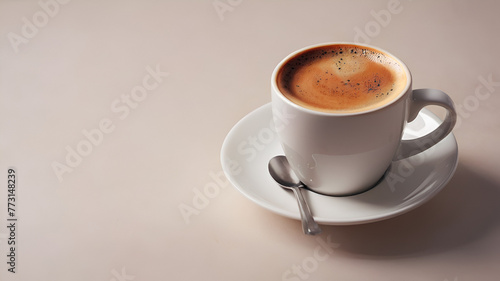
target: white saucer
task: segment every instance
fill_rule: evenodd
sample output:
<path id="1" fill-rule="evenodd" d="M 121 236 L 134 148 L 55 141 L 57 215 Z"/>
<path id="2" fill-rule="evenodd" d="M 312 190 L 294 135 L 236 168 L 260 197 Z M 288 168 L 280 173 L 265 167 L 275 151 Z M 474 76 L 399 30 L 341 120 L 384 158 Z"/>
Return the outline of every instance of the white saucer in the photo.
<path id="1" fill-rule="evenodd" d="M 418 207 L 438 193 L 447 183 L 454 173 L 458 163 L 458 150 L 455 137 L 451 134 L 440 142 L 426 151 L 408 158 L 393 162 L 386 175 L 375 187 L 363 193 L 357 195 L 342 197 L 325 196 L 311 191 L 304 192 L 316 221 L 321 224 L 342 225 L 367 223 L 385 219 L 396 216 Z M 278 214 L 295 219 L 300 219 L 297 203 L 293 193 L 283 189 L 276 184 L 268 172 L 268 161 L 274 156 L 284 154 L 277 137 L 272 120 L 271 104 L 266 104 L 247 115 L 232 128 L 224 141 L 221 152 L 222 167 L 228 179 L 241 193 L 259 205 Z M 423 135 L 437 127 L 441 120 L 429 111 L 423 109 L 415 121 L 409 124 L 405 129 L 404 138 L 409 140 Z"/>

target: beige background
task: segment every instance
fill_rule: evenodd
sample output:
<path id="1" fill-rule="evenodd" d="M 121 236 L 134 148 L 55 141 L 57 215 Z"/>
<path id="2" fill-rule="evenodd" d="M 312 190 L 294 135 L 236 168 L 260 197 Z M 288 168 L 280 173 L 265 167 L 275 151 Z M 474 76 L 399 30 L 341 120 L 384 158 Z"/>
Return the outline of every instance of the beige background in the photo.
<path id="1" fill-rule="evenodd" d="M 500 5 L 495 1 L 412 1 L 408 0 L 354 1 L 267 1 L 233 0 L 177 1 L 25 1 L 1 0 L 0 5 L 0 180 L 0 280 L 137 280 L 461 280 L 498 280 L 500 256 L 500 181 L 499 120 L 500 64 L 499 49 Z M 459 109 L 460 122 L 454 132 L 459 145 L 460 163 L 455 176 L 443 191 L 423 206 L 400 217 L 376 223 L 354 226 L 325 226 L 320 239 L 337 243 L 339 247 L 318 261 L 318 239 L 301 234 L 300 223 L 271 213 L 248 200 L 221 177 L 220 148 L 225 137 L 234 124 L 249 112 L 270 101 L 270 75 L 275 65 L 290 52 L 314 43 L 355 40 L 387 49 L 407 63 L 413 75 L 415 88 L 438 88 L 450 94 Z M 16 213 L 17 273 L 7 272 L 7 167 L 17 170 Z M 198 191 L 216 183 L 220 191 L 203 206 L 184 218 L 180 210 L 192 205 Z M 91 145 L 82 131 L 94 132 L 102 126 L 105 132 Z M 66 156 L 77 149 L 87 154 L 82 157 Z M 144 95 L 136 92 L 145 84 L 149 88 Z M 156 80 L 149 78 L 151 71 L 159 73 Z M 52 165 L 59 167 L 60 181 Z M 133 91 L 137 100 L 129 100 Z"/>

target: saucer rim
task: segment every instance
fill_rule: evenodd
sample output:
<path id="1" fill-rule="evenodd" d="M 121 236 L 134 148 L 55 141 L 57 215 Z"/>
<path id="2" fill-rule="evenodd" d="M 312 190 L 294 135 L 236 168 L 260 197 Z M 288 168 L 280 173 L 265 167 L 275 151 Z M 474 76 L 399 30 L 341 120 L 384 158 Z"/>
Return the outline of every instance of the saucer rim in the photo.
<path id="1" fill-rule="evenodd" d="M 450 160 L 450 164 L 453 160 L 453 166 L 449 171 L 446 177 L 435 187 L 430 190 L 425 196 L 414 202 L 387 213 L 376 214 L 371 216 L 365 216 L 358 219 L 334 219 L 325 217 L 313 216 L 318 223 L 325 225 L 354 225 L 370 223 L 389 219 L 404 214 L 421 206 L 436 196 L 449 182 L 455 173 L 459 163 L 458 154 L 458 144 L 452 131 L 446 138 L 451 138 L 453 141 L 453 152 L 454 158 Z M 258 205 L 276 214 L 289 218 L 300 220 L 300 215 L 299 211 L 290 211 L 279 207 L 265 199 L 260 201 L 254 194 L 247 191 L 247 188 L 240 186 L 241 184 L 231 172 L 227 166 L 225 159 L 228 152 L 227 148 L 230 140 L 241 125 L 247 122 L 247 120 L 258 114 L 262 111 L 271 110 L 271 103 L 267 103 L 251 111 L 242 118 L 230 129 L 223 142 L 220 155 L 220 159 L 224 174 L 232 185 L 247 198 Z M 427 109 L 423 108 L 419 114 L 425 114 L 439 124 L 442 120 L 433 113 Z M 314 196 L 342 198 L 343 197 L 330 196 L 307 190 L 307 192 L 317 194 Z M 378 183 L 377 185 L 372 188 L 378 187 Z"/>

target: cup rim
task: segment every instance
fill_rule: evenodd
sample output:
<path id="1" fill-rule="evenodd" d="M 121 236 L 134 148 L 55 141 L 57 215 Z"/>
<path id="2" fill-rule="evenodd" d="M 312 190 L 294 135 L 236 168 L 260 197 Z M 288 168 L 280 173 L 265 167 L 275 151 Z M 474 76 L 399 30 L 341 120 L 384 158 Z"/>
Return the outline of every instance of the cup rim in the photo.
<path id="1" fill-rule="evenodd" d="M 312 114 L 327 116 L 351 116 L 362 115 L 381 110 L 391 106 L 397 102 L 408 93 L 411 87 L 412 81 L 411 73 L 406 64 L 397 57 L 384 49 L 372 45 L 353 42 L 327 42 L 323 43 L 315 44 L 304 47 L 293 52 L 288 55 L 278 63 L 273 72 L 271 78 L 271 83 L 272 91 L 276 93 L 279 98 L 289 105 L 299 110 Z M 292 58 L 298 54 L 315 48 L 327 46 L 333 46 L 335 45 L 352 45 L 369 48 L 382 52 L 398 62 L 405 72 L 407 78 L 406 85 L 396 97 L 389 102 L 378 107 L 363 111 L 355 112 L 327 112 L 319 111 L 303 107 L 293 102 L 289 99 L 285 97 L 278 87 L 277 82 L 277 76 L 280 69 Z"/>

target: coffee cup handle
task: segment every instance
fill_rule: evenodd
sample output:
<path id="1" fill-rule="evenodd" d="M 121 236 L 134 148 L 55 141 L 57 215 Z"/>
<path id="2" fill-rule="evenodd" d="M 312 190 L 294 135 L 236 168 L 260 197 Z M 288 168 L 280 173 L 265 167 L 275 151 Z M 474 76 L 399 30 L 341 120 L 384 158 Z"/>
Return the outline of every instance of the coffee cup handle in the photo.
<path id="1" fill-rule="evenodd" d="M 424 136 L 415 139 L 407 140 L 402 140 L 398 152 L 395 157 L 395 160 L 397 160 L 413 156 L 433 146 L 447 136 L 452 130 L 456 123 L 457 117 L 453 101 L 451 99 L 446 93 L 436 89 L 417 89 L 412 91 L 412 95 L 408 101 L 408 122 L 412 121 L 416 118 L 423 107 L 430 105 L 437 105 L 446 109 L 447 113 L 443 121 L 438 128 Z"/>

